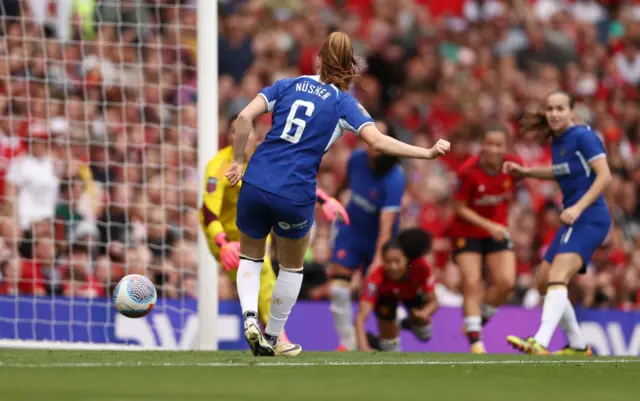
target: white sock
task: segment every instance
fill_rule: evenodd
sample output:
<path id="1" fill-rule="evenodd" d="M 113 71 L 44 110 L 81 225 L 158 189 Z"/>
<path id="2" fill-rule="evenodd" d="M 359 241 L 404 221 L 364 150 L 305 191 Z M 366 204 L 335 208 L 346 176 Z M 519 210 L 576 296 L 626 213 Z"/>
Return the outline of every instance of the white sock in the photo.
<path id="1" fill-rule="evenodd" d="M 398 337 L 394 339 L 380 339 L 380 349 L 383 351 L 387 351 L 400 352 L 401 350 L 401 339 L 402 338 Z"/>
<path id="2" fill-rule="evenodd" d="M 492 306 L 487 304 L 483 304 L 481 308 L 482 312 L 482 318 L 486 320 L 490 319 L 495 315 L 497 311 L 497 307 Z"/>
<path id="3" fill-rule="evenodd" d="M 546 348 L 548 345 L 558 325 L 569 302 L 568 299 L 568 292 L 566 286 L 556 287 L 548 290 L 544 303 L 540 328 L 534 337 L 537 342 Z"/>
<path id="4" fill-rule="evenodd" d="M 283 330 L 290 313 L 297 300 L 301 287 L 303 279 L 302 268 L 295 271 L 286 269 L 281 266 L 276 283 L 273 290 L 271 302 L 271 307 L 267 325 L 265 329 L 265 338 L 274 346 L 277 342 L 279 337 Z"/>
<path id="5" fill-rule="evenodd" d="M 568 337 L 570 347 L 581 350 L 586 348 L 586 343 L 584 339 L 581 334 L 578 322 L 576 316 L 575 311 L 569 299 L 567 299 L 567 304 L 563 314 L 560 321 L 560 327 L 564 330 Z"/>
<path id="6" fill-rule="evenodd" d="M 464 318 L 464 325 L 466 333 L 471 332 L 478 332 L 482 331 L 482 318 L 479 316 L 468 316 Z"/>
<path id="7" fill-rule="evenodd" d="M 414 326 L 412 327 L 412 331 L 419 339 L 423 341 L 427 341 L 431 338 L 432 334 L 432 328 L 431 324 L 427 324 L 423 326 Z"/>
<path id="8" fill-rule="evenodd" d="M 335 327 L 339 338 L 340 344 L 349 350 L 356 350 L 356 341 L 355 330 L 353 324 L 353 318 L 351 294 L 351 288 L 337 284 L 332 283 L 330 287 L 330 292 L 331 300 L 330 309 L 333 315 Z"/>
<path id="9" fill-rule="evenodd" d="M 258 305 L 258 301 L 260 289 L 260 279 L 263 263 L 263 259 L 257 260 L 241 255 L 236 280 L 237 289 L 243 314 L 246 320 L 252 319 L 257 320 Z"/>

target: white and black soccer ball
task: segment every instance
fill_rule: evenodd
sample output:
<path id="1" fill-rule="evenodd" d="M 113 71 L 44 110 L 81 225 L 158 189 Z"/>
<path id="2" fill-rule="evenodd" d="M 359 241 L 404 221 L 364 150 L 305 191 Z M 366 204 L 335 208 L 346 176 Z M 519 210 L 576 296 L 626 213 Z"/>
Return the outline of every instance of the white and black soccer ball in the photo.
<path id="1" fill-rule="evenodd" d="M 125 316 L 132 318 L 138 318 L 146 316 L 155 306 L 157 299 L 157 293 L 154 285 L 147 277 L 136 274 L 131 274 L 122 278 L 116 287 L 113 294 L 113 301 L 118 312 Z"/>

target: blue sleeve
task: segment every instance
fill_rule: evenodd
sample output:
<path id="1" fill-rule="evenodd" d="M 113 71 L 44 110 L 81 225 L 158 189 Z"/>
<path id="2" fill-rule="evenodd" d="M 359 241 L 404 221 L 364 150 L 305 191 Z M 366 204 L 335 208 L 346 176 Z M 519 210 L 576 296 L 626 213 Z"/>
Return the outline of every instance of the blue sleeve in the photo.
<path id="1" fill-rule="evenodd" d="M 362 128 L 370 124 L 375 123 L 369 114 L 362 105 L 349 95 L 345 94 L 339 106 L 340 123 L 343 129 L 351 131 L 357 134 L 359 134 Z"/>
<path id="2" fill-rule="evenodd" d="M 406 183 L 404 173 L 400 168 L 396 167 L 391 174 L 387 177 L 384 196 L 382 200 L 381 211 L 389 211 L 391 212 L 400 211 L 402 199 L 404 194 Z"/>
<path id="3" fill-rule="evenodd" d="M 603 144 L 599 137 L 596 134 L 596 133 L 590 130 L 586 130 L 581 133 L 578 139 L 577 144 L 577 148 L 582 154 L 588 163 L 599 158 L 606 156 L 606 152 Z"/>
<path id="4" fill-rule="evenodd" d="M 264 98 L 267 104 L 267 111 L 271 111 L 275 105 L 276 101 L 280 98 L 283 86 L 285 80 L 279 80 L 270 86 L 266 87 L 259 92 L 258 95 Z"/>

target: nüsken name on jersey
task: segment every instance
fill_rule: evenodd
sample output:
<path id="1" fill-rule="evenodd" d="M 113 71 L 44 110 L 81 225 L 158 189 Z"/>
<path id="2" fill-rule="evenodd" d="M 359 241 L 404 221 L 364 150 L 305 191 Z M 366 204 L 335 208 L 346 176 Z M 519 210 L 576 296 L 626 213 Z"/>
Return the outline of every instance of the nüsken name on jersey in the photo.
<path id="1" fill-rule="evenodd" d="M 304 92 L 309 93 L 315 95 L 319 97 L 323 100 L 325 100 L 332 94 L 323 87 L 319 85 L 314 85 L 307 82 L 296 83 L 296 91 Z"/>

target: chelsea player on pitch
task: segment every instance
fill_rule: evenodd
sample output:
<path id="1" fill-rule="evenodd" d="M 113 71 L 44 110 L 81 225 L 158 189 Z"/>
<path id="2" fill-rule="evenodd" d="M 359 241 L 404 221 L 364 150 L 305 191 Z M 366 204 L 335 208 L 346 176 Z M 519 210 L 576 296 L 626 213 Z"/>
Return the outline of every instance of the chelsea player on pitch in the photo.
<path id="1" fill-rule="evenodd" d="M 548 346 L 556 327 L 560 324 L 568 336 L 569 345 L 556 353 L 567 355 L 576 354 L 591 355 L 592 351 L 582 338 L 574 310 L 568 297 L 567 284 L 574 275 L 585 271 L 593 253 L 604 241 L 611 227 L 611 217 L 602 192 L 612 178 L 603 144 L 596 134 L 588 126 L 575 124 L 573 115 L 575 102 L 571 95 L 563 91 L 554 91 L 546 99 L 546 107 L 544 112 L 526 114 L 522 122 L 523 130 L 540 131 L 553 138 L 551 145 L 553 165 L 539 168 L 526 168 L 512 162 L 505 162 L 504 171 L 515 176 L 556 180 L 562 191 L 564 210 L 559 218 L 563 224 L 552 241 L 541 265 L 541 277 L 547 282 L 547 291 L 544 303 L 540 328 L 533 338 L 523 339 L 516 336 L 508 336 L 507 341 L 515 348 L 527 353 L 544 355 L 549 353 Z"/>
<path id="2" fill-rule="evenodd" d="M 237 225 L 240 231 L 240 263 L 237 275 L 237 287 L 244 318 L 244 335 L 255 356 L 296 355 L 301 351 L 300 345 L 280 343 L 278 338 L 297 299 L 301 287 L 304 256 L 308 247 L 316 197 L 316 176 L 323 155 L 345 130 L 353 131 L 377 151 L 412 158 L 433 159 L 448 152 L 451 144 L 441 139 L 430 150 L 408 145 L 380 133 L 370 116 L 360 104 L 346 92 L 352 79 L 357 73 L 357 64 L 349 36 L 340 32 L 333 32 L 321 47 L 317 60 L 319 76 L 305 76 L 281 80 L 262 90 L 240 114 L 236 122 L 236 135 L 233 159 L 226 176 L 233 186 L 243 179 L 237 206 Z M 281 268 L 273 292 L 269 318 L 263 335 L 256 320 L 260 278 L 267 237 L 273 230 Z M 257 117 L 272 111 L 272 127 L 249 161 L 246 172 L 243 177 L 245 149 L 252 123 Z"/>

